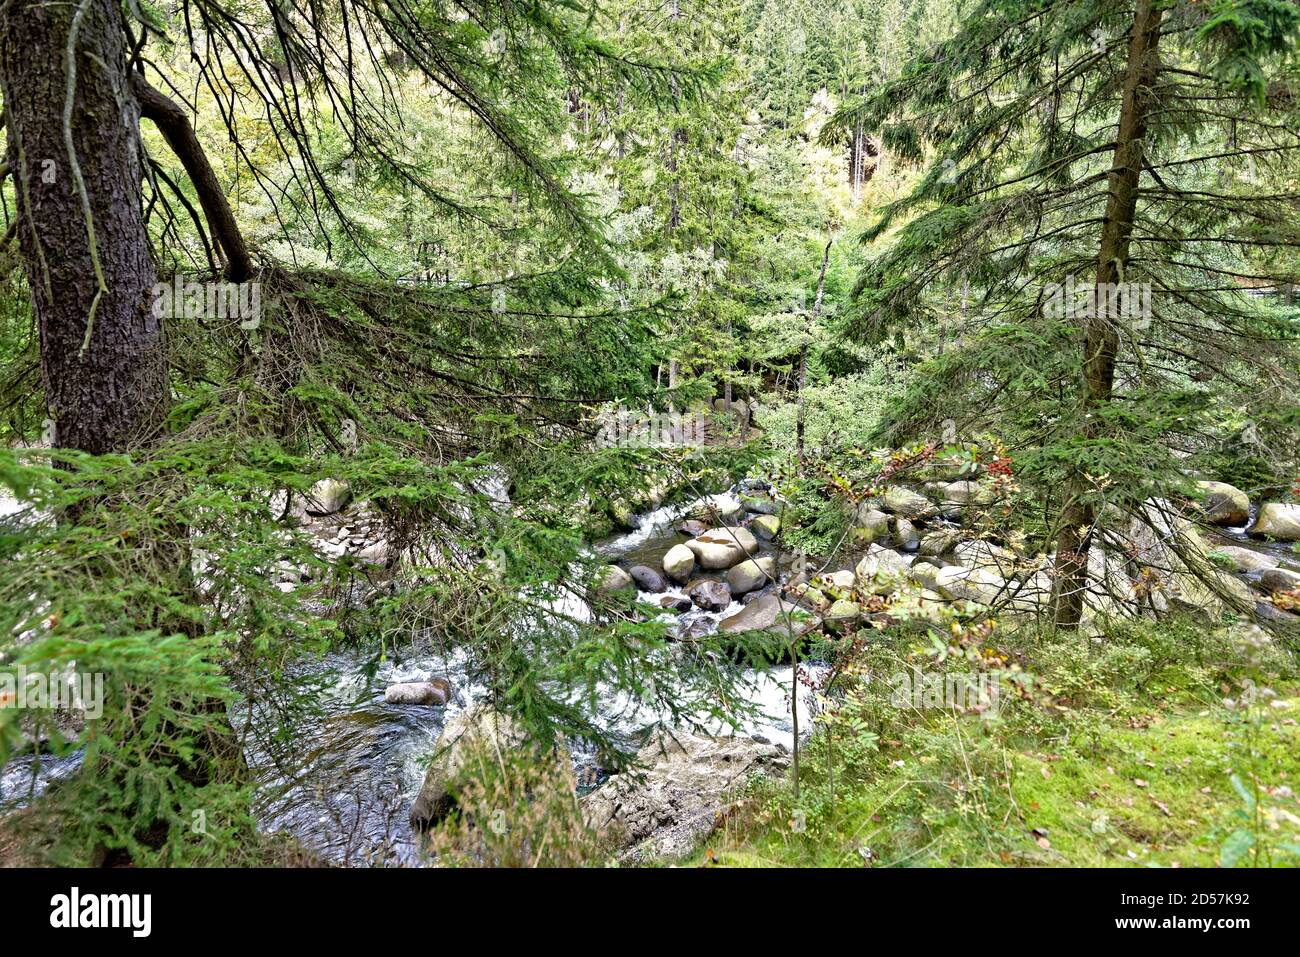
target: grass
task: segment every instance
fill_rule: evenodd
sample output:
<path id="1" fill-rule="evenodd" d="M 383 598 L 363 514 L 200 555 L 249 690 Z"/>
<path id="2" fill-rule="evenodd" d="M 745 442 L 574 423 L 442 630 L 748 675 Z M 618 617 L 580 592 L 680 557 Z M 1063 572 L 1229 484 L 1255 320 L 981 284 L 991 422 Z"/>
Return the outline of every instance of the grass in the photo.
<path id="1" fill-rule="evenodd" d="M 1288 650 L 1244 636 L 1243 629 L 1176 623 L 1124 627 L 1092 648 L 1054 635 L 999 636 L 999 650 L 1034 670 L 1033 691 L 1003 706 L 994 719 L 950 709 L 900 709 L 869 693 L 837 699 L 836 747 L 828 749 L 825 721 L 805 751 L 798 802 L 788 780 L 755 781 L 688 864 L 748 867 L 823 866 L 1189 866 L 1300 865 L 1300 744 L 1300 689 Z M 882 661 L 915 657 L 905 642 L 884 635 L 868 654 L 877 675 Z"/>

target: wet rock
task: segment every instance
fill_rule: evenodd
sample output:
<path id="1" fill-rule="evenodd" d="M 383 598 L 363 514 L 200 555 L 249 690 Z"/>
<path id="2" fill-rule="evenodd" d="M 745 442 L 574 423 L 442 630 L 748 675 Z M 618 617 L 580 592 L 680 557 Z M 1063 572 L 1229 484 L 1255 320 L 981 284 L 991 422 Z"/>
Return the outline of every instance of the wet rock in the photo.
<path id="1" fill-rule="evenodd" d="M 770 631 L 788 636 L 792 632 L 796 638 L 819 626 L 820 621 L 798 605 L 781 600 L 776 594 L 767 594 L 745 606 L 739 613 L 722 620 L 719 624 L 719 632 L 736 633 L 747 631 Z"/>
<path id="2" fill-rule="evenodd" d="M 410 811 L 410 819 L 413 826 L 424 828 L 437 823 L 456 805 L 451 787 L 469 755 L 478 747 L 491 747 L 501 751 L 518 749 L 526 744 L 527 738 L 511 719 L 482 702 L 457 715 L 446 725 L 435 746 L 434 754 L 423 783 Z"/>
<path id="3" fill-rule="evenodd" d="M 725 610 L 731 603 L 731 591 L 726 583 L 715 581 L 705 580 L 694 583 L 688 587 L 687 593 L 696 606 L 706 611 L 717 612 Z"/>
<path id="4" fill-rule="evenodd" d="M 761 514 L 754 517 L 750 524 L 751 529 L 760 541 L 771 541 L 776 538 L 781 526 L 780 519 L 774 515 Z"/>
<path id="5" fill-rule="evenodd" d="M 635 565 L 629 569 L 629 574 L 638 589 L 643 592 L 658 593 L 667 590 L 668 585 L 661 574 L 648 566 L 644 565 Z"/>
<path id="6" fill-rule="evenodd" d="M 775 561 L 770 555 L 759 558 L 746 560 L 727 571 L 725 580 L 733 595 L 740 595 L 759 589 L 773 579 L 775 571 Z"/>
<path id="7" fill-rule="evenodd" d="M 1250 499 L 1245 492 L 1227 483 L 1208 481 L 1197 482 L 1198 488 L 1205 493 L 1200 505 L 1206 521 L 1216 526 L 1245 526 L 1249 520 Z"/>
<path id="8" fill-rule="evenodd" d="M 1261 506 L 1254 525 L 1249 529 L 1249 534 L 1258 537 L 1266 536 L 1282 541 L 1300 541 L 1300 504 L 1267 503 Z"/>
<path id="9" fill-rule="evenodd" d="M 452 690 L 450 683 L 444 678 L 433 678 L 428 681 L 400 683 L 389 686 L 385 691 L 384 697 L 385 703 L 397 705 L 420 705 L 445 706 L 451 698 Z"/>
<path id="10" fill-rule="evenodd" d="M 705 533 L 709 530 L 709 526 L 703 521 L 689 519 L 680 523 L 677 527 L 677 531 L 691 537 L 697 537 Z"/>
<path id="11" fill-rule="evenodd" d="M 779 773 L 788 767 L 789 757 L 783 748 L 745 738 L 714 738 L 678 731 L 658 736 L 638 752 L 637 763 L 648 768 L 640 778 L 621 773 L 581 799 L 585 819 L 590 827 L 616 836 L 636 860 L 674 859 L 688 852 L 715 828 L 736 794 L 753 775 Z"/>
<path id="12" fill-rule="evenodd" d="M 624 500 L 620 499 L 610 502 L 610 515 L 617 527 L 625 531 L 631 531 L 639 527 L 640 519 L 632 505 Z"/>
<path id="13" fill-rule="evenodd" d="M 692 639 L 704 637 L 713 633 L 714 629 L 714 624 L 709 618 L 696 618 L 683 627 L 678 629 L 678 639 Z"/>
<path id="14" fill-rule="evenodd" d="M 306 513 L 313 516 L 322 516 L 335 514 L 343 510 L 352 501 L 352 492 L 350 486 L 345 482 L 333 479 L 325 479 L 315 483 L 307 494 L 304 506 Z"/>
<path id="15" fill-rule="evenodd" d="M 694 607 L 693 602 L 689 599 L 684 597 L 670 596 L 665 596 L 660 599 L 660 604 L 664 609 L 678 613 L 689 611 Z"/>
<path id="16" fill-rule="evenodd" d="M 680 583 L 689 579 L 695 563 L 695 553 L 684 544 L 678 544 L 669 549 L 662 561 L 663 567 L 666 575 L 673 580 Z"/>
<path id="17" fill-rule="evenodd" d="M 702 568 L 709 570 L 720 570 L 732 567 L 747 557 L 756 553 L 758 548 L 755 537 L 748 529 L 738 526 L 726 526 L 707 533 L 694 539 L 686 544 Z"/>
<path id="18" fill-rule="evenodd" d="M 1269 601 L 1261 600 L 1255 606 L 1256 616 L 1259 620 L 1283 626 L 1294 631 L 1300 632 L 1300 616 L 1279 608 Z"/>

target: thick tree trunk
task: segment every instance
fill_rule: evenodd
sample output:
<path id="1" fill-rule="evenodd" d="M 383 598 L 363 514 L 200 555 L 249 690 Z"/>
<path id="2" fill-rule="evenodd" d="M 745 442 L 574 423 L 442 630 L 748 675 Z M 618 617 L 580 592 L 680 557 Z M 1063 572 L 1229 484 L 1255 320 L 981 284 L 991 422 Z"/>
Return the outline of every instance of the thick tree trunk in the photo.
<path id="1" fill-rule="evenodd" d="M 130 88 L 119 5 L 113 0 L 82 0 L 64 5 L 12 0 L 0 23 L 0 77 L 8 118 L 6 131 L 9 162 L 15 173 L 22 257 L 32 292 L 40 336 L 43 378 L 58 445 L 96 453 L 124 450 L 146 439 L 160 421 L 168 398 L 161 322 L 150 309 L 155 275 L 143 222 L 141 188 L 140 107 Z M 75 28 L 73 100 L 66 128 L 64 112 L 68 91 L 67 49 Z"/>
<path id="2" fill-rule="evenodd" d="M 1096 276 L 1097 287 L 1124 281 L 1136 208 L 1153 87 L 1158 65 L 1157 44 L 1163 11 L 1154 7 L 1153 0 L 1139 0 L 1133 22 L 1116 144 L 1109 179 L 1106 212 L 1101 235 Z M 1088 499 L 1089 483 L 1080 469 L 1067 482 L 1065 504 L 1058 529 L 1053 612 L 1056 625 L 1073 629 L 1080 622 L 1088 579 L 1087 557 L 1091 542 L 1096 509 Z M 1091 309 L 1084 331 L 1083 358 L 1084 387 L 1082 435 L 1087 439 L 1096 439 L 1103 431 L 1102 413 L 1112 395 L 1119 336 L 1114 321 L 1103 307 Z"/>

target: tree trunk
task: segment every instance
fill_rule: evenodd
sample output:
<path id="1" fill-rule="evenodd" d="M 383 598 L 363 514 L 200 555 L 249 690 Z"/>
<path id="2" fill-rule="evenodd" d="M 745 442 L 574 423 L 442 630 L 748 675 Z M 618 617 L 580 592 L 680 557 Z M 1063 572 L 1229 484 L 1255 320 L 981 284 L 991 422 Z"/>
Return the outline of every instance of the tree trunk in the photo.
<path id="1" fill-rule="evenodd" d="M 1117 137 L 1109 179 L 1107 203 L 1099 250 L 1096 277 L 1097 288 L 1124 280 L 1133 228 L 1153 84 L 1158 66 L 1157 47 L 1163 10 L 1154 8 L 1153 0 L 1138 0 L 1132 28 Z M 1089 483 L 1082 469 L 1076 469 L 1066 484 L 1066 500 L 1058 530 L 1053 603 L 1054 620 L 1059 627 L 1075 628 L 1081 620 L 1088 579 L 1087 559 L 1095 516 L 1095 505 L 1088 499 Z M 1111 399 L 1119 340 L 1118 330 L 1105 308 L 1091 308 L 1085 326 L 1082 358 L 1084 378 L 1082 435 L 1089 441 L 1102 434 L 1102 412 Z"/>
<path id="2" fill-rule="evenodd" d="M 806 321 L 804 340 L 801 347 L 796 402 L 796 450 L 797 460 L 801 465 L 804 459 L 805 441 L 805 394 L 807 383 L 808 361 L 811 337 L 815 321 L 821 311 L 824 295 L 825 280 L 833 239 L 828 239 L 823 255 L 814 306 Z"/>
<path id="3" fill-rule="evenodd" d="M 140 107 L 130 88 L 119 7 L 115 0 L 80 0 L 79 4 L 44 4 L 26 0 L 13 0 L 0 23 L 0 76 L 8 117 L 6 132 L 9 162 L 15 172 L 21 250 L 39 328 L 44 386 L 59 446 L 97 453 L 120 451 L 146 440 L 162 419 L 168 395 L 161 320 L 150 309 L 155 275 L 143 222 L 141 184 Z M 64 115 L 69 80 L 67 50 L 74 29 L 74 97 L 67 126 Z"/>

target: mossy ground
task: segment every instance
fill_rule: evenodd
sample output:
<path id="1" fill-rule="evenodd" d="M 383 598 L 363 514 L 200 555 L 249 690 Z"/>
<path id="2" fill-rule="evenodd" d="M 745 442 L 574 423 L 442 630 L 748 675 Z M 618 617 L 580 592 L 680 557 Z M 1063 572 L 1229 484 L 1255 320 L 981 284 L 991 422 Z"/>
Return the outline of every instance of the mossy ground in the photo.
<path id="1" fill-rule="evenodd" d="M 954 710 L 903 711 L 857 700 L 858 715 L 835 725 L 838 741 L 830 764 L 824 727 L 804 750 L 797 802 L 789 780 L 755 782 L 688 864 L 749 867 L 802 866 L 1195 866 L 1300 864 L 1300 717 L 1300 691 L 1289 650 L 1273 643 L 1241 652 L 1240 627 L 1210 631 L 1187 624 L 1134 627 L 1086 647 L 1056 637 L 1002 640 L 1038 672 L 1036 690 L 991 719 Z"/>

